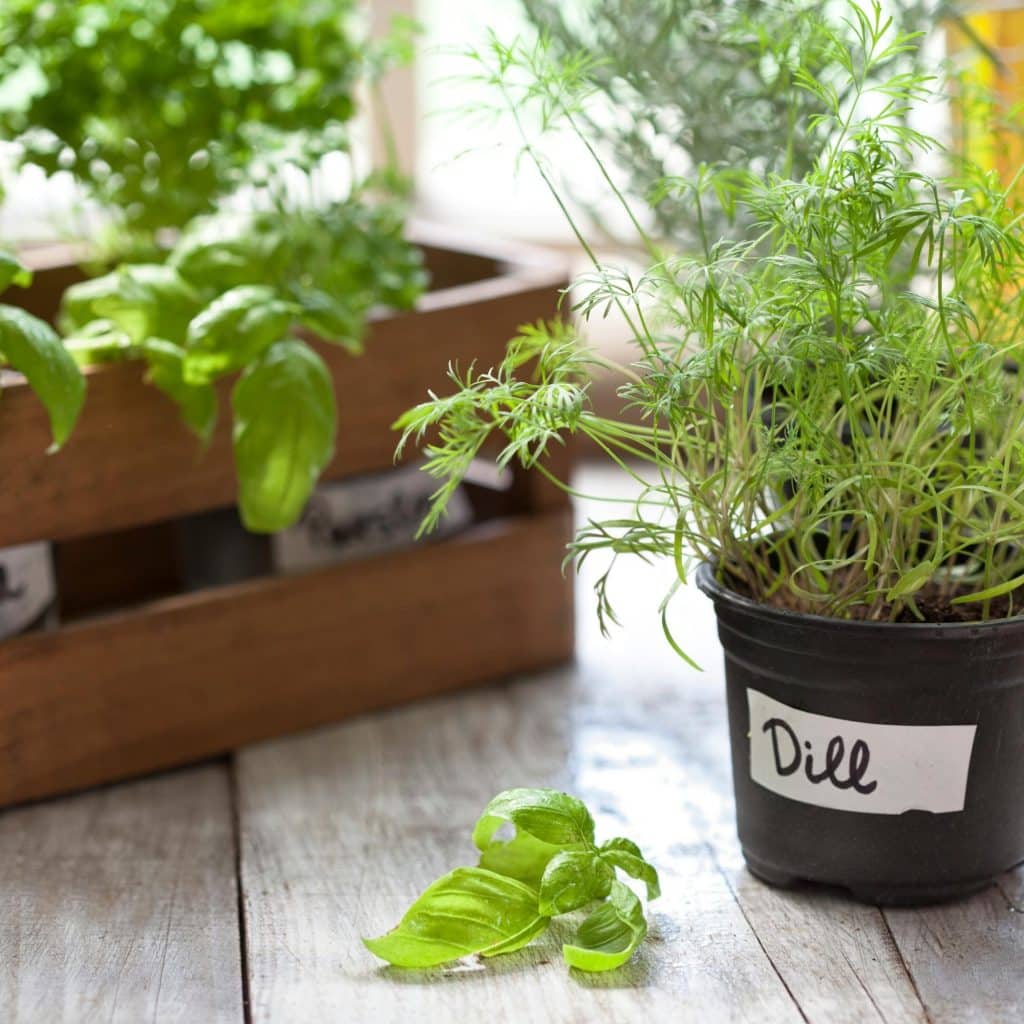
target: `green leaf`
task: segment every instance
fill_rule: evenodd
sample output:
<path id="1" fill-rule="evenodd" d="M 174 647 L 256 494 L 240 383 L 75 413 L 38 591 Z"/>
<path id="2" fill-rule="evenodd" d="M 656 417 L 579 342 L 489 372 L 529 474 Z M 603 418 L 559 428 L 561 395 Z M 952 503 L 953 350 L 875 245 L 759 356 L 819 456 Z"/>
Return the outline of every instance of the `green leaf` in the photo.
<path id="1" fill-rule="evenodd" d="M 542 841 L 558 847 L 572 847 L 592 844 L 594 837 L 594 822 L 585 805 L 575 798 L 555 790 L 521 788 L 504 791 L 491 800 L 474 828 L 473 840 L 478 849 L 486 849 L 494 834 L 504 822 L 511 822 L 520 832 L 525 832 Z"/>
<path id="2" fill-rule="evenodd" d="M 950 603 L 956 605 L 985 601 L 995 599 L 1011 592 L 1024 585 L 1024 574 L 977 592 L 962 595 L 952 599 Z"/>
<path id="3" fill-rule="evenodd" d="M 341 346 L 353 354 L 358 354 L 364 351 L 361 338 L 365 323 L 365 312 L 361 309 L 354 309 L 351 303 L 317 289 L 306 288 L 295 290 L 295 297 L 300 307 L 298 321 L 321 339 Z"/>
<path id="4" fill-rule="evenodd" d="M 149 364 L 147 378 L 150 383 L 176 402 L 184 422 L 204 443 L 209 441 L 215 427 L 218 413 L 218 404 L 216 392 L 210 383 L 194 383 L 186 379 L 184 373 L 185 353 L 180 347 L 164 339 L 149 338 L 142 344 L 141 349 Z"/>
<path id="5" fill-rule="evenodd" d="M 324 362 L 308 345 L 296 340 L 284 340 L 271 345 L 256 362 L 249 365 L 234 387 L 232 401 L 234 416 L 234 451 L 239 484 L 239 504 L 243 523 L 251 531 L 270 532 L 290 526 L 300 515 L 319 476 L 333 455 L 337 422 L 333 383 Z"/>
<path id="6" fill-rule="evenodd" d="M 518 832 L 513 838 L 507 841 L 493 840 L 482 850 L 478 866 L 506 876 L 517 879 L 538 888 L 548 862 L 560 851 L 558 847 L 542 842 L 525 832 Z"/>
<path id="7" fill-rule="evenodd" d="M 268 260 L 272 254 L 275 240 L 264 236 L 260 237 L 251 232 L 247 221 L 222 216 L 198 218 L 189 224 L 167 260 L 185 279 L 197 287 L 221 290 L 268 280 Z"/>
<path id="8" fill-rule="evenodd" d="M 621 882 L 614 881 L 608 901 L 597 908 L 579 927 L 574 943 L 563 945 L 563 957 L 568 965 L 587 972 L 600 972 L 612 970 L 627 962 L 647 933 L 647 926 L 639 900 L 633 892 Z"/>
<path id="9" fill-rule="evenodd" d="M 187 328 L 185 367 L 185 378 L 195 383 L 209 382 L 219 375 L 240 369 L 262 354 L 269 346 L 283 337 L 294 319 L 294 307 L 278 298 L 274 289 L 268 286 L 242 285 L 233 288 L 218 297 L 192 319 Z"/>
<path id="10" fill-rule="evenodd" d="M 934 574 L 936 569 L 935 563 L 929 560 L 921 563 L 900 578 L 889 590 L 886 595 L 886 600 L 890 602 L 910 595 L 921 589 L 931 578 Z"/>
<path id="11" fill-rule="evenodd" d="M 578 851 L 561 851 L 548 864 L 541 881 L 539 893 L 539 909 L 542 914 L 553 916 L 578 909 L 594 901 L 608 896 L 614 877 L 614 869 L 593 850 Z"/>
<path id="12" fill-rule="evenodd" d="M 19 308 L 0 304 L 0 352 L 12 368 L 23 374 L 47 411 L 53 440 L 52 450 L 58 449 L 68 438 L 80 413 L 85 393 L 85 381 L 77 365 L 54 330 L 48 324 Z"/>
<path id="13" fill-rule="evenodd" d="M 32 281 L 32 272 L 22 265 L 18 259 L 7 251 L 0 250 L 0 291 L 4 291 L 13 284 L 22 287 L 27 287 Z"/>
<path id="14" fill-rule="evenodd" d="M 516 880 L 479 868 L 459 868 L 430 885 L 408 910 L 397 927 L 384 936 L 363 940 L 367 948 L 378 957 L 400 967 L 421 968 L 431 967 L 474 954 L 495 955 L 520 949 L 546 928 L 548 919 L 538 913 L 536 891 Z"/>
<path id="15" fill-rule="evenodd" d="M 647 862 L 637 844 L 626 838 L 618 837 L 607 841 L 599 849 L 600 856 L 610 864 L 622 870 L 632 877 L 645 883 L 648 901 L 660 897 L 660 884 L 657 870 Z"/>
<path id="16" fill-rule="evenodd" d="M 127 334 L 109 320 L 93 320 L 76 333 L 64 337 L 63 342 L 65 348 L 80 367 L 92 366 L 130 358 L 138 353 L 138 347 L 133 345 Z"/>
<path id="17" fill-rule="evenodd" d="M 138 344 L 151 337 L 166 339 L 178 343 L 184 341 L 189 322 L 202 305 L 199 295 L 185 279 L 172 267 L 159 264 L 128 264 L 109 274 L 72 286 L 65 291 L 62 301 L 60 321 L 65 334 L 78 333 L 92 321 L 98 319 L 109 320 L 126 333 L 133 343 Z"/>

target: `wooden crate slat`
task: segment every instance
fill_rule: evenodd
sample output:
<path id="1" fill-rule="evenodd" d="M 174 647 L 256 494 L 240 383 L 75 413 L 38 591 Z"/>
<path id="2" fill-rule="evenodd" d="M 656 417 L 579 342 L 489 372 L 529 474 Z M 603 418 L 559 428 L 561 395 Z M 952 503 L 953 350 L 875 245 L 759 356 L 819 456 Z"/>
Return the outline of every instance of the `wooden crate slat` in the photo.
<path id="1" fill-rule="evenodd" d="M 292 578 L 276 578 L 183 596 L 49 633 L 28 634 L 0 646 L 0 806 L 196 760 L 252 741 L 492 678 L 536 669 L 571 657 L 573 639 L 571 582 L 559 569 L 572 524 L 568 507 L 482 525 L 461 538 Z"/>
<path id="2" fill-rule="evenodd" d="M 90 372 L 86 405 L 74 436 L 60 453 L 45 455 L 49 439 L 45 413 L 24 383 L 5 388 L 0 413 L 0 547 L 38 539 L 64 539 L 153 522 L 233 502 L 236 491 L 230 441 L 227 386 L 221 394 L 222 416 L 215 436 L 205 453 L 183 426 L 171 401 L 141 383 L 139 366 L 127 363 Z M 336 346 L 317 344 L 335 379 L 339 405 L 338 454 L 325 476 L 335 478 L 386 469 L 391 465 L 395 436 L 389 426 L 404 409 L 424 399 L 427 386 L 444 387 L 447 361 L 490 366 L 501 358 L 505 343 L 521 323 L 551 317 L 564 277 L 558 268 L 521 266 L 499 276 L 429 293 L 413 313 L 377 316 L 371 324 L 364 356 L 354 359 Z"/>

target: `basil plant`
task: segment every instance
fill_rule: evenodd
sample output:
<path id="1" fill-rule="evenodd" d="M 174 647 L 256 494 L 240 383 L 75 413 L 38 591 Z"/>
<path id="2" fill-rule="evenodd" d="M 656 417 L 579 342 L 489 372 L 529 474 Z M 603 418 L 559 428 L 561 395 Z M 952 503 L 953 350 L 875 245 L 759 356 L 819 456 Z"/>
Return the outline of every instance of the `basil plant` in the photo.
<path id="1" fill-rule="evenodd" d="M 59 316 L 68 349 L 82 365 L 130 358 L 145 361 L 148 381 L 178 405 L 184 423 L 204 444 L 211 438 L 221 411 L 217 383 L 232 377 L 230 409 L 241 518 L 248 530 L 264 532 L 278 531 L 297 520 L 318 478 L 333 455 L 337 423 L 333 381 L 323 361 L 306 338 L 309 334 L 356 354 L 361 350 L 367 315 L 373 306 L 409 308 L 420 294 L 425 280 L 419 251 L 403 238 L 404 207 L 395 201 L 367 203 L 359 193 L 321 210 L 283 208 L 241 216 L 221 214 L 190 223 L 163 263 L 127 263 L 108 274 L 68 288 Z"/>
<path id="2" fill-rule="evenodd" d="M 82 407 L 85 393 L 85 383 L 79 368 L 64 346 L 58 334 L 46 323 L 17 306 L 0 303 L 0 376 L 4 367 L 21 373 L 42 403 L 48 416 L 52 437 L 51 451 L 58 449 L 66 442 L 72 431 Z M 0 293 L 5 292 L 11 285 L 26 286 L 31 283 L 31 273 L 7 252 L 0 251 Z"/>

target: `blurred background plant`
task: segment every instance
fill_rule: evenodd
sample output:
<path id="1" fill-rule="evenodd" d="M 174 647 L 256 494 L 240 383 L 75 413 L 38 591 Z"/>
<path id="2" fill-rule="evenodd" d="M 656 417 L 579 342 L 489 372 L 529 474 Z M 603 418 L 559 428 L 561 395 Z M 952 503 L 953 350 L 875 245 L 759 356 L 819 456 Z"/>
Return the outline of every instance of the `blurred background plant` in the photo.
<path id="1" fill-rule="evenodd" d="M 556 0 L 521 0 L 531 25 L 547 42 L 545 58 L 563 66 L 586 61 L 582 74 L 593 95 L 577 115 L 581 128 L 636 198 L 649 200 L 650 227 L 662 240 L 682 250 L 693 245 L 703 230 L 713 239 L 724 232 L 732 214 L 710 197 L 699 211 L 683 183 L 705 166 L 800 177 L 812 168 L 828 140 L 827 108 L 815 92 L 793 87 L 803 75 L 836 89 L 840 102 L 848 101 L 854 88 L 834 59 L 835 40 L 853 52 L 862 43 L 846 21 L 844 4 L 811 0 L 589 0 L 569 6 Z M 938 24 L 955 20 L 965 38 L 978 43 L 976 28 L 960 16 L 958 4 L 947 0 L 907 0 L 889 6 L 897 32 L 927 34 Z M 866 69 L 870 85 L 899 74 L 920 74 L 935 63 L 927 50 L 916 48 Z M 647 195 L 652 182 L 660 183 L 657 195 Z"/>
<path id="2" fill-rule="evenodd" d="M 357 0 L 105 0 L 97 2 L 41 3 L 36 0 L 9 0 L 0 12 L 0 136 L 16 142 L 18 164 L 40 168 L 48 177 L 67 171 L 114 222 L 112 236 L 116 252 L 149 247 L 160 229 L 176 228 L 232 197 L 247 206 L 260 191 L 272 202 L 288 195 L 313 203 L 343 194 L 360 176 L 352 165 L 352 124 L 360 82 L 375 83 L 392 66 L 411 57 L 413 24 L 400 18 L 387 38 L 372 44 L 357 23 Z"/>

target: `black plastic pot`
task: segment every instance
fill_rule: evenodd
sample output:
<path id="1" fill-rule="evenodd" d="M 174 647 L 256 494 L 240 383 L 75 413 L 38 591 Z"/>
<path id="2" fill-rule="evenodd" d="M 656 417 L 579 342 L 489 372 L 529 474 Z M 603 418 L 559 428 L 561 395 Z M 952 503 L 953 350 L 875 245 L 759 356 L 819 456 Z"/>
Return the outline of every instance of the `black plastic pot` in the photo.
<path id="1" fill-rule="evenodd" d="M 698 572 L 698 586 L 713 599 L 726 661 L 726 679 L 739 838 L 750 870 L 765 881 L 786 887 L 808 882 L 844 887 L 856 898 L 872 903 L 913 905 L 970 894 L 1024 859 L 1024 618 L 977 624 L 879 624 L 794 614 L 755 603 L 723 587 L 706 564 Z"/>

